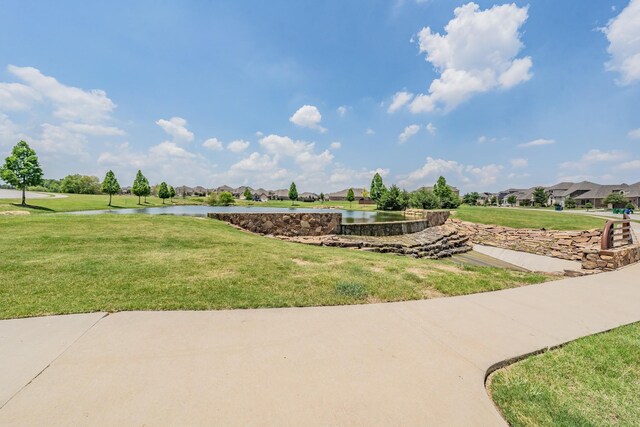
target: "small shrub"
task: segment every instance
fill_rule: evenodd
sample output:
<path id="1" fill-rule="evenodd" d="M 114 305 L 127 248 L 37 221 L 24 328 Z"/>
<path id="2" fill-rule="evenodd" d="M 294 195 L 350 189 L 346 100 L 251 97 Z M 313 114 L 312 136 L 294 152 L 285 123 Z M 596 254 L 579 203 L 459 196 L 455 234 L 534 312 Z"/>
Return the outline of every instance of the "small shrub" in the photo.
<path id="1" fill-rule="evenodd" d="M 210 193 L 207 199 L 207 204 L 211 206 L 216 206 L 218 203 L 218 197 L 217 193 L 211 192 L 213 193 Z"/>
<path id="2" fill-rule="evenodd" d="M 368 296 L 368 292 L 365 286 L 361 284 L 357 283 L 341 282 L 336 285 L 335 290 L 337 295 L 354 299 L 358 300 L 366 298 Z"/>

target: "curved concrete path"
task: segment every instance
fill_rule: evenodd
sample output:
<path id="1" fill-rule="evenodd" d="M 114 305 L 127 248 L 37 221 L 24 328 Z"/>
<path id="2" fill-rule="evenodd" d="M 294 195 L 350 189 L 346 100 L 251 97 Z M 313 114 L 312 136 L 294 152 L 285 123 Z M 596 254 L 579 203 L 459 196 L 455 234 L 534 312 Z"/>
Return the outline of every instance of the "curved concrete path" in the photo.
<path id="1" fill-rule="evenodd" d="M 54 198 L 64 198 L 69 197 L 64 194 L 54 193 L 38 192 L 26 191 L 25 195 L 27 200 L 31 199 Z M 22 191 L 18 190 L 0 189 L 0 199 L 22 199 Z"/>
<path id="2" fill-rule="evenodd" d="M 356 306 L 193 312 L 124 312 L 104 317 L 78 339 L 43 372 L 11 397 L 0 410 L 0 425 L 374 425 L 415 425 L 480 426 L 505 425 L 486 393 L 483 383 L 488 370 L 496 363 L 635 321 L 640 321 L 640 264 L 619 271 L 496 292 L 420 301 Z M 11 366 L 19 366 L 23 360 L 6 358 L 6 343 L 0 343 L 0 360 Z M 0 321 L 0 331 L 10 322 L 17 328 L 19 321 Z"/>

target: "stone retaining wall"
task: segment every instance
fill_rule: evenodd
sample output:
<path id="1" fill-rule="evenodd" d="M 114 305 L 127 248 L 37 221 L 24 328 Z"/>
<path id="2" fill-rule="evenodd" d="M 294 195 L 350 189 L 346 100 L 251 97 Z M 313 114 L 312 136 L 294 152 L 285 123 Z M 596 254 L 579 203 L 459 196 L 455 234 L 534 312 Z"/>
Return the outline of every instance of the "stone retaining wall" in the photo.
<path id="1" fill-rule="evenodd" d="M 416 220 L 388 222 L 374 223 L 362 223 L 342 224 L 340 228 L 340 234 L 344 235 L 367 236 L 391 236 L 416 233 L 429 228 L 443 225 L 447 220 L 450 214 L 450 211 L 424 211 L 423 218 Z"/>
<path id="2" fill-rule="evenodd" d="M 614 270 L 640 261 L 640 245 L 635 244 L 629 246 L 607 250 L 600 250 L 594 249 L 583 254 L 582 263 L 582 268 L 586 270 L 603 270 L 605 271 Z"/>
<path id="3" fill-rule="evenodd" d="M 584 231 L 562 231 L 538 229 L 517 229 L 492 225 L 487 225 L 465 222 L 457 220 L 449 220 L 458 226 L 460 234 L 468 235 L 473 243 L 491 246 L 570 260 L 582 261 L 584 253 L 599 248 L 602 231 L 597 229 Z"/>
<path id="4" fill-rule="evenodd" d="M 315 236 L 331 234 L 337 234 L 340 230 L 340 226 L 342 217 L 342 213 L 209 213 L 207 217 L 227 222 L 249 231 L 261 234 L 287 236 Z"/>

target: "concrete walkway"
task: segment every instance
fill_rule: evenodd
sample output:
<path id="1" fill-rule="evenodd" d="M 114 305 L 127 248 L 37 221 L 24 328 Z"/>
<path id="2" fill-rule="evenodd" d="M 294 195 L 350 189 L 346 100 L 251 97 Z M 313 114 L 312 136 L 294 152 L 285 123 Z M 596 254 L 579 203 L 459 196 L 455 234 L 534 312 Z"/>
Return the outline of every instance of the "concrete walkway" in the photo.
<path id="1" fill-rule="evenodd" d="M 577 271 L 581 270 L 581 262 L 562 259 L 516 251 L 489 246 L 484 245 L 474 244 L 472 248 L 476 251 L 530 271 L 535 271 L 551 273 L 562 273 L 566 270 L 573 270 Z"/>
<path id="2" fill-rule="evenodd" d="M 31 199 L 54 198 L 64 198 L 68 197 L 67 195 L 56 193 L 34 192 L 30 191 L 26 191 L 25 195 L 27 200 Z M 0 189 L 0 199 L 17 199 L 21 200 L 22 196 L 22 191 L 18 190 Z"/>
<path id="3" fill-rule="evenodd" d="M 195 312 L 125 312 L 104 317 L 79 338 L 60 357 L 52 356 L 50 366 L 0 408 L 0 425 L 342 425 L 408 425 L 485 426 L 506 425 L 485 392 L 484 381 L 488 370 L 496 363 L 628 323 L 640 321 L 640 264 L 618 271 L 483 294 L 409 302 L 355 306 Z M 22 357 L 8 350 L 6 341 L 0 344 L 0 360 L 10 366 L 20 366 Z M 19 321 L 1 321 L 3 331 L 30 329 Z M 20 354 L 30 354 L 39 348 L 26 345 Z"/>

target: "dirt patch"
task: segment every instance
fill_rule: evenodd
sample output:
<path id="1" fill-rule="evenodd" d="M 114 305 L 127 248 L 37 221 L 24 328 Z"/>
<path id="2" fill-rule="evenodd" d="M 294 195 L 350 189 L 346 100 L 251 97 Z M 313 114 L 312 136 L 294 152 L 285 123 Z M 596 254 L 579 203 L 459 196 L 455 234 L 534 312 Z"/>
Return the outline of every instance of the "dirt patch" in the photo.
<path id="1" fill-rule="evenodd" d="M 0 215 L 11 216 L 21 216 L 30 215 L 30 212 L 28 211 L 0 211 Z"/>
<path id="2" fill-rule="evenodd" d="M 428 299 L 442 297 L 444 296 L 444 294 L 432 288 L 425 288 L 421 290 L 421 293 L 424 299 Z"/>
<path id="3" fill-rule="evenodd" d="M 461 274 L 469 274 L 470 272 L 463 270 L 458 267 L 453 265 L 439 264 L 435 270 L 438 270 L 443 272 L 447 272 Z"/>
<path id="4" fill-rule="evenodd" d="M 293 258 L 292 261 L 299 266 L 304 266 L 311 265 L 312 263 L 308 261 L 303 260 L 301 259 Z"/>

